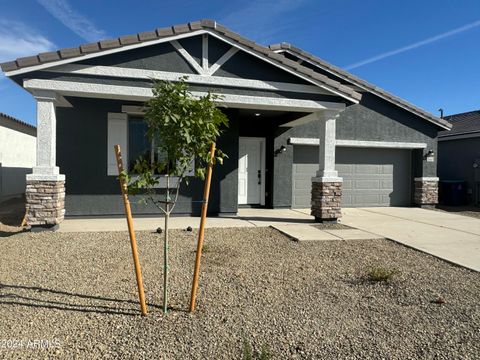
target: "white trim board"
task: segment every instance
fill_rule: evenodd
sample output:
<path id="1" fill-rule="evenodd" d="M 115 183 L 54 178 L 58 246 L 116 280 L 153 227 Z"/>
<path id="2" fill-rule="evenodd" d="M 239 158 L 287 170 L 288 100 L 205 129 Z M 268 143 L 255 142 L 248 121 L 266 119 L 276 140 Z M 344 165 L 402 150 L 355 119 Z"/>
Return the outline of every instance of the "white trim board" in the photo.
<path id="1" fill-rule="evenodd" d="M 372 93 L 381 98 L 409 112 L 412 112 L 412 110 L 405 106 L 397 103 L 393 103 L 391 99 L 380 93 L 364 86 L 364 85 L 355 81 L 350 78 L 348 78 L 342 74 L 337 72 L 332 72 L 328 67 L 322 66 L 317 63 L 295 52 L 290 51 L 287 49 L 280 49 L 274 51 L 279 54 L 280 54 L 285 52 L 296 57 L 301 60 L 317 67 L 335 76 L 339 77 L 345 81 L 349 82 L 354 84 L 352 89 L 356 91 L 364 91 Z M 447 130 L 451 130 L 448 126 L 434 122 L 428 119 L 424 118 L 425 120 L 430 122 Z"/>
<path id="2" fill-rule="evenodd" d="M 225 63 L 234 55 L 239 51 L 239 49 L 233 46 L 224 54 L 211 66 L 209 71 L 208 72 L 209 75 L 212 75 Z"/>
<path id="3" fill-rule="evenodd" d="M 199 65 L 195 59 L 187 52 L 177 40 L 173 40 L 169 42 L 172 44 L 172 45 L 177 51 L 194 69 L 198 74 L 202 75 L 206 75 L 207 73 L 203 68 L 203 67 Z M 206 35 L 202 35 L 203 38 Z"/>
<path id="4" fill-rule="evenodd" d="M 401 142 L 394 142 L 372 141 L 350 140 L 336 140 L 336 146 L 343 147 L 349 147 L 372 148 L 383 148 L 406 149 L 425 149 L 428 145 L 425 143 Z"/>
<path id="5" fill-rule="evenodd" d="M 333 107 L 329 109 L 327 114 L 325 111 L 313 113 L 288 122 L 284 124 L 279 125 L 279 127 L 294 127 L 306 124 L 317 120 L 324 121 L 328 120 L 332 118 L 337 118 L 341 111 L 345 109 L 346 105 L 342 103 L 337 103 L 337 107 L 333 108 Z"/>
<path id="6" fill-rule="evenodd" d="M 438 182 L 439 180 L 439 178 L 437 177 L 416 177 L 415 176 L 414 181 L 427 181 Z"/>
<path id="7" fill-rule="evenodd" d="M 31 90 L 50 90 L 58 92 L 63 95 L 86 97 L 144 101 L 152 97 L 152 89 L 150 88 L 124 86 L 75 82 L 56 80 L 32 79 L 24 81 L 24 88 Z M 286 110 L 294 112 L 310 112 L 337 107 L 339 103 L 297 99 L 284 98 L 264 97 L 230 94 L 219 94 L 223 97 L 217 100 L 218 106 L 229 106 L 237 108 L 241 108 L 265 110 Z M 206 92 L 191 92 L 195 96 L 203 96 L 207 94 Z"/>
<path id="8" fill-rule="evenodd" d="M 208 41 L 208 36 L 207 34 L 203 34 L 202 37 L 202 68 L 205 74 L 208 74 L 209 66 L 209 61 L 208 48 L 209 50 Z"/>
<path id="9" fill-rule="evenodd" d="M 381 148 L 404 149 L 425 149 L 428 145 L 425 143 L 393 142 L 372 141 L 350 140 L 342 140 L 336 139 L 336 147 L 348 147 L 371 148 Z M 319 138 L 290 138 L 288 142 L 292 145 L 302 145 L 319 146 L 320 142 Z"/>
<path id="10" fill-rule="evenodd" d="M 149 80 L 154 79 L 172 81 L 180 81 L 180 77 L 188 77 L 187 82 L 189 83 L 209 86 L 223 86 L 230 87 L 247 88 L 263 90 L 280 91 L 305 93 L 320 94 L 327 94 L 330 93 L 314 85 L 307 85 L 249 79 L 243 79 L 214 76 L 210 76 L 151 70 L 137 69 L 108 66 L 95 66 L 72 64 L 68 64 L 46 70 L 53 73 L 62 73 L 113 77 L 118 78 L 144 79 Z M 214 69 L 215 63 L 210 69 Z"/>

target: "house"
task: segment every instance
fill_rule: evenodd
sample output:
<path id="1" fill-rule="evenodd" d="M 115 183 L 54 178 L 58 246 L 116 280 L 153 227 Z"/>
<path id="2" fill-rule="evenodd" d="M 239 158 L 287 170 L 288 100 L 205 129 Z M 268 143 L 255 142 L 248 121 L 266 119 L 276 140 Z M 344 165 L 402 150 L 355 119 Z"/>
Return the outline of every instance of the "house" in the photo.
<path id="1" fill-rule="evenodd" d="M 466 181 L 467 185 L 467 201 L 476 205 L 480 205 L 480 110 L 452 115 L 444 117 L 453 125 L 451 131 L 440 131 L 438 137 L 438 173 L 441 180 L 455 180 Z"/>
<path id="2" fill-rule="evenodd" d="M 239 206 L 263 206 L 269 208 L 312 208 L 312 213 L 318 221 L 334 221 L 341 216 L 341 207 L 376 206 L 431 206 L 437 202 L 437 182 L 436 161 L 425 155 L 437 152 L 437 132 L 450 129 L 450 124 L 381 89 L 288 44 L 261 46 L 211 20 L 202 20 L 27 57 L 0 64 L 6 75 L 36 97 L 38 109 L 38 134 L 37 165 L 27 179 L 27 201 L 49 205 L 29 210 L 27 221 L 35 226 L 53 226 L 62 220 L 66 209 L 67 215 L 115 215 L 123 212 L 112 145 L 119 143 L 128 162 L 149 148 L 143 140 L 142 103 L 151 96 L 151 78 L 175 81 L 186 75 L 193 94 L 204 94 L 208 91 L 222 94 L 218 104 L 229 117 L 230 125 L 217 144 L 229 157 L 225 164 L 214 169 L 209 211 L 222 216 L 236 214 Z M 201 181 L 195 181 L 182 189 L 176 213 L 191 214 L 199 211 L 202 189 Z M 133 210 L 136 214 L 153 213 L 154 208 L 136 204 Z M 40 198 L 36 189 L 43 189 Z"/>
<path id="3" fill-rule="evenodd" d="M 21 197 L 25 194 L 26 184 L 26 175 L 32 172 L 32 169 L 36 162 L 36 127 L 31 125 L 6 114 L 0 112 L 0 202 L 14 198 Z"/>

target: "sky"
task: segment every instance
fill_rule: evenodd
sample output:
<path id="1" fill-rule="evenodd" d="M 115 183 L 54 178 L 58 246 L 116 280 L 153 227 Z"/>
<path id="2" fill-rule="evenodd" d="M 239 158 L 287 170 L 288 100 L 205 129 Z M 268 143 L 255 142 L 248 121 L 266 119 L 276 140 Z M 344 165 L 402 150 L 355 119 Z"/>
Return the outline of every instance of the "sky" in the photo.
<path id="1" fill-rule="evenodd" d="M 264 45 L 285 41 L 303 49 L 372 83 L 436 115 L 441 107 L 446 115 L 480 109 L 480 0 L 258 0 L 254 1 L 226 0 L 138 0 L 134 2 L 119 0 L 0 0 L 0 63 L 16 58 L 90 42 L 206 18 L 213 19 L 248 38 Z M 31 95 L 1 74 L 0 79 L 0 111 L 32 124 L 36 123 L 35 101 Z"/>

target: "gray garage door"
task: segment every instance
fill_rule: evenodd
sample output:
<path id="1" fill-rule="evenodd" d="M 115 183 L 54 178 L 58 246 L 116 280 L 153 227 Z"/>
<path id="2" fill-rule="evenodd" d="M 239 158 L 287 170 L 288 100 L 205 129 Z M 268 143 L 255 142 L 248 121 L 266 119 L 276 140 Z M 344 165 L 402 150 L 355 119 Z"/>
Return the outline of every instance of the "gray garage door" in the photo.
<path id="1" fill-rule="evenodd" d="M 411 152 L 408 150 L 348 148 L 338 147 L 336 151 L 336 169 L 344 180 L 343 187 L 342 206 L 346 207 L 389 206 L 406 206 L 410 205 L 411 169 Z M 297 208 L 310 207 L 311 187 L 311 177 L 315 176 L 318 165 L 318 148 L 313 146 L 294 146 L 292 207 Z"/>

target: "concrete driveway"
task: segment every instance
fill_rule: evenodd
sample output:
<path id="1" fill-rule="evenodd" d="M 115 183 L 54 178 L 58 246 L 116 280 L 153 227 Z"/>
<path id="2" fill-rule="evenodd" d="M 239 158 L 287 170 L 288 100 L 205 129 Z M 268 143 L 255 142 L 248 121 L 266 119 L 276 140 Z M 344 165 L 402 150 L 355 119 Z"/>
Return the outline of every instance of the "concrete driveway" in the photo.
<path id="1" fill-rule="evenodd" d="M 480 219 L 436 211 L 417 208 L 396 208 L 344 208 L 341 223 L 388 238 L 403 244 L 428 253 L 438 257 L 480 272 Z"/>

